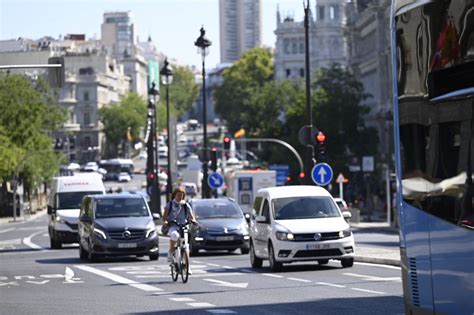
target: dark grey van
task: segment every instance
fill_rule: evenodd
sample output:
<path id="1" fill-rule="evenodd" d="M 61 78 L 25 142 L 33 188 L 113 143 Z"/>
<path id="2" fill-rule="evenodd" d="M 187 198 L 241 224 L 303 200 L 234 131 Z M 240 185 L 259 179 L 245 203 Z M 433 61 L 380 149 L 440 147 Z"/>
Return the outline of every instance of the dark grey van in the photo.
<path id="1" fill-rule="evenodd" d="M 86 259 L 93 260 L 99 256 L 135 255 L 140 256 L 148 255 L 151 260 L 157 260 L 159 256 L 159 241 L 153 216 L 146 202 L 142 196 L 134 194 L 122 193 L 124 194 L 92 195 L 84 197 L 82 201 L 79 217 L 79 255 L 81 259 Z"/>

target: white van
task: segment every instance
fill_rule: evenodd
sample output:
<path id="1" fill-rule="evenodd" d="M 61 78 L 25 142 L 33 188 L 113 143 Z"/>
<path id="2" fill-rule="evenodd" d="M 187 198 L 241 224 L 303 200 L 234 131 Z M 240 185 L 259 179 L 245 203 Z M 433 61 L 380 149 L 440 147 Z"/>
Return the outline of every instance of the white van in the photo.
<path id="1" fill-rule="evenodd" d="M 85 195 L 105 194 L 105 187 L 102 180 L 102 175 L 95 173 L 83 173 L 70 176 L 55 177 L 52 181 L 51 191 L 48 200 L 48 215 L 49 217 L 48 230 L 50 237 L 51 248 L 57 249 L 61 248 L 63 243 L 78 243 L 78 228 L 79 212 L 82 200 Z"/>
<path id="2" fill-rule="evenodd" d="M 302 186 L 290 186 L 270 187 L 259 190 L 255 199 L 250 224 L 250 260 L 253 268 L 260 268 L 263 260 L 269 260 L 272 271 L 279 271 L 283 264 L 299 261 L 316 261 L 320 264 L 327 264 L 330 259 L 340 260 L 343 268 L 352 267 L 354 259 L 354 240 L 350 227 L 345 219 L 349 219 L 351 215 L 348 211 L 342 212 L 328 191 L 321 187 L 300 185 Z"/>

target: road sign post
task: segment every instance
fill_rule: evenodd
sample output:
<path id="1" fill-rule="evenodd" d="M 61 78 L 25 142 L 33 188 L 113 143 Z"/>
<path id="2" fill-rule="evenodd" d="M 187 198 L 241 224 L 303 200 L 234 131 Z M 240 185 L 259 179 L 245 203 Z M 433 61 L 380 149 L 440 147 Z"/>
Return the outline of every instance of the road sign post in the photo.
<path id="1" fill-rule="evenodd" d="M 317 163 L 313 168 L 311 172 L 311 177 L 314 183 L 320 186 L 324 186 L 328 185 L 331 181 L 333 177 L 333 171 L 330 165 L 326 163 Z"/>

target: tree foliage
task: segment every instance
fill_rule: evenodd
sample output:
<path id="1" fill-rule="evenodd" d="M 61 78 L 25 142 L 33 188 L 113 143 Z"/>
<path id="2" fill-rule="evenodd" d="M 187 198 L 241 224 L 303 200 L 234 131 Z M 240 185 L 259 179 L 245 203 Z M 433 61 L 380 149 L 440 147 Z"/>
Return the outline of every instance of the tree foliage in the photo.
<path id="1" fill-rule="evenodd" d="M 136 93 L 129 93 L 121 99 L 120 104 L 110 104 L 99 109 L 99 118 L 103 125 L 103 131 L 106 137 L 109 146 L 116 148 L 124 141 L 128 141 L 129 130 L 133 141 L 140 141 L 140 131 L 145 127 L 147 114 L 147 104 L 145 100 Z"/>
<path id="2" fill-rule="evenodd" d="M 60 158 L 53 151 L 50 133 L 58 129 L 66 120 L 65 111 L 59 108 L 55 98 L 47 83 L 41 79 L 33 82 L 20 75 L 2 75 L 0 81 L 0 176 L 3 181 L 7 181 L 11 179 L 15 172 L 20 172 L 21 179 L 28 184 L 51 178 L 57 172 Z"/>

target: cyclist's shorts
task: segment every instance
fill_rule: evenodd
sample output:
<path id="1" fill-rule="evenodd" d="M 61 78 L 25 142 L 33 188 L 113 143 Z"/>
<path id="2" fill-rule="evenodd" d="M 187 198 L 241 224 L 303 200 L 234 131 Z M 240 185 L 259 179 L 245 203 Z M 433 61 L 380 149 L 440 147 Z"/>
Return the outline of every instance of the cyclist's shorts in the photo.
<path id="1" fill-rule="evenodd" d="M 171 224 L 169 230 L 169 236 L 172 241 L 177 241 L 179 237 L 179 232 L 178 228 L 175 224 Z"/>

